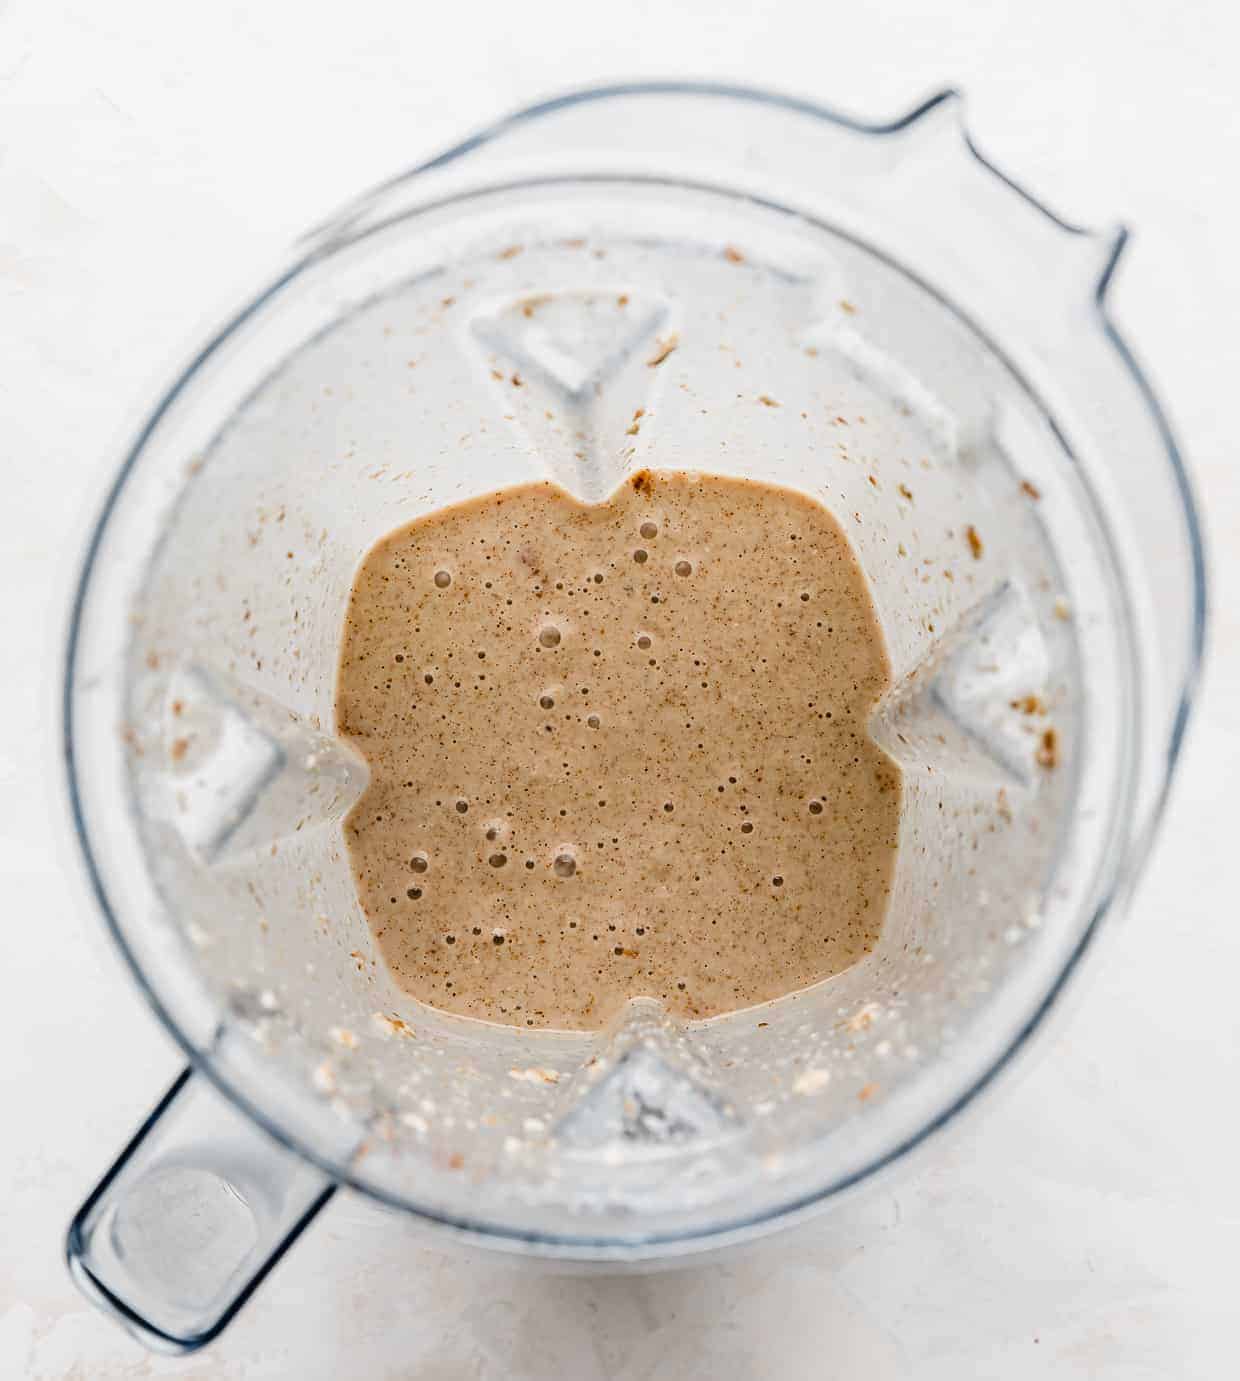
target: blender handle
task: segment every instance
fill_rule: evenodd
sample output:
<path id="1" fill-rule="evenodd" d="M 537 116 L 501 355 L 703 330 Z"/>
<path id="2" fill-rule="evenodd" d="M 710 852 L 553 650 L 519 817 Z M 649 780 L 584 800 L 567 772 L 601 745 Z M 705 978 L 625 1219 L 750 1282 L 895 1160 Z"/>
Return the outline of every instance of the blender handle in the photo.
<path id="1" fill-rule="evenodd" d="M 75 1283 L 92 1304 L 114 1317 L 147 1347 L 172 1354 L 190 1353 L 215 1338 L 336 1191 L 336 1183 L 259 1128 L 231 1104 L 208 1080 L 186 1067 L 79 1209 L 65 1237 L 67 1262 Z"/>

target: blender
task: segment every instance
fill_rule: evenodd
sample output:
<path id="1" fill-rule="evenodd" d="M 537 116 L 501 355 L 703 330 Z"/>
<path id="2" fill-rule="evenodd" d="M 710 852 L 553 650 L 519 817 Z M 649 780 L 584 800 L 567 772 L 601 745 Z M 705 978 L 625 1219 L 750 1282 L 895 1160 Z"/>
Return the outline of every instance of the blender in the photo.
<path id="1" fill-rule="evenodd" d="M 361 198 L 300 241 L 286 267 L 206 342 L 154 408 L 123 462 L 88 548 L 72 614 L 63 703 L 70 800 L 87 871 L 110 934 L 188 1065 L 73 1219 L 66 1251 L 78 1285 L 152 1347 L 188 1352 L 214 1338 L 339 1186 L 349 1187 L 482 1248 L 620 1269 L 686 1259 L 795 1221 L 908 1154 L 975 1099 L 1035 1033 L 1106 916 L 1126 902 L 1159 821 L 1191 705 L 1204 634 L 1204 560 L 1191 488 L 1164 416 L 1105 305 L 1126 235 L 1070 226 L 992 166 L 968 138 L 954 92 L 877 127 L 758 90 L 672 83 L 585 90 L 523 111 Z M 341 822 L 367 786 L 367 765 L 334 729 L 338 642 L 354 573 L 374 541 L 423 514 L 492 490 L 546 478 L 595 503 L 644 467 L 735 475 L 794 488 L 819 500 L 844 524 L 869 584 L 893 664 L 894 689 L 875 708 L 869 730 L 904 775 L 898 862 L 881 939 L 848 971 L 761 1008 L 686 1024 L 638 997 L 604 1033 L 527 1030 L 462 1019 L 419 1003 L 396 987 L 378 955 L 353 887 Z"/>

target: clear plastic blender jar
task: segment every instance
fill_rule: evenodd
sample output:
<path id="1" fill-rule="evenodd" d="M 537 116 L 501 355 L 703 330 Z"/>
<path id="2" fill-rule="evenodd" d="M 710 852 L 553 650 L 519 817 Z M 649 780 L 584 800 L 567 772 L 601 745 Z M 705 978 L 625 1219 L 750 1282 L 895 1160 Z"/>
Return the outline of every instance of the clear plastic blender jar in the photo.
<path id="1" fill-rule="evenodd" d="M 951 93 L 878 128 L 756 91 L 658 84 L 586 92 L 525 111 L 366 197 L 305 239 L 284 271 L 211 339 L 157 405 L 124 462 L 90 546 L 73 613 L 64 699 L 71 802 L 89 874 L 112 936 L 190 1065 L 78 1214 L 69 1232 L 69 1263 L 83 1289 L 153 1345 L 186 1351 L 211 1339 L 340 1184 L 485 1247 L 585 1262 L 645 1263 L 689 1255 L 787 1223 L 902 1156 L 972 1101 L 1037 1028 L 1104 916 L 1127 896 L 1157 826 L 1190 706 L 1204 628 L 1203 559 L 1191 491 L 1163 415 L 1108 314 L 1105 297 L 1125 237 L 1067 226 L 990 166 L 965 136 Z M 844 523 L 871 586 L 896 673 L 870 729 L 904 771 L 904 804 L 894 896 L 879 945 L 848 972 L 761 1009 L 684 1025 L 641 998 L 603 1035 L 493 1027 L 425 1008 L 396 988 L 379 958 L 353 889 L 340 823 L 366 784 L 366 765 L 332 730 L 337 647 L 351 581 L 363 553 L 393 527 L 467 497 L 547 475 L 592 502 L 644 466 L 744 475 L 815 495 Z"/>

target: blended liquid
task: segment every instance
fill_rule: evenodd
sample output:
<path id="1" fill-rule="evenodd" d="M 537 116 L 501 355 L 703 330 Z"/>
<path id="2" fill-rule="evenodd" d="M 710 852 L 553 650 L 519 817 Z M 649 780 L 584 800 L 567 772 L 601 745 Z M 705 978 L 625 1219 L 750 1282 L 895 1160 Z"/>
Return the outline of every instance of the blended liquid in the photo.
<path id="1" fill-rule="evenodd" d="M 521 1026 L 592 1030 L 606 1023 L 631 996 L 654 996 L 683 1018 L 706 1018 L 776 998 L 850 967 L 877 941 L 895 862 L 901 793 L 899 769 L 867 735 L 867 715 L 890 682 L 890 665 L 864 577 L 842 528 L 820 504 L 791 490 L 733 478 L 643 470 L 604 503 L 586 506 L 550 482 L 508 489 L 431 514 L 385 537 L 367 555 L 356 577 L 345 622 L 337 691 L 337 727 L 369 761 L 371 782 L 344 825 L 358 896 L 394 980 L 416 999 L 457 1014 Z"/>

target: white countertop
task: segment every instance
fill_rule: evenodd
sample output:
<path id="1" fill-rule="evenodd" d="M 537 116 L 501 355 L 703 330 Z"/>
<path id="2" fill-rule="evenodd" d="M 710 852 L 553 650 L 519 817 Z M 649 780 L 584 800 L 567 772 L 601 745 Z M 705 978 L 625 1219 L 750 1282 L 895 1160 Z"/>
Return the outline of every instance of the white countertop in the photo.
<path id="1" fill-rule="evenodd" d="M 1235 871 L 1240 755 L 1240 491 L 1232 410 L 1240 371 L 1240 202 L 1234 62 L 1240 22 L 1221 0 L 1184 17 L 1163 6 L 900 3 L 882 7 L 793 4 L 640 3 L 606 12 L 552 0 L 425 7 L 365 0 L 338 5 L 0 2 L 0 640 L 0 863 L 5 937 L 0 982 L 6 1056 L 0 1063 L 0 1376 L 40 1378 L 373 1378 L 664 1381 L 829 1377 L 1216 1381 L 1235 1372 L 1234 1279 L 1240 1207 L 1238 1087 L 1240 938 Z M 1175 419 L 1202 495 L 1215 570 L 1212 666 L 1166 829 L 1131 914 L 1113 925 L 1077 1000 L 1021 1074 L 945 1142 L 929 1146 L 899 1180 L 856 1196 L 810 1230 L 732 1262 L 650 1277 L 567 1279 L 429 1248 L 409 1224 L 342 1194 L 214 1348 L 189 1360 L 153 1359 L 77 1297 L 61 1262 L 62 1229 L 78 1201 L 181 1063 L 111 955 L 83 894 L 59 805 L 54 750 L 65 579 L 118 442 L 194 336 L 324 210 L 518 103 L 594 79 L 677 73 L 776 85 L 872 117 L 889 116 L 948 81 L 967 90 L 974 132 L 994 158 L 1077 220 L 1126 219 L 1138 228 L 1114 301 Z"/>

